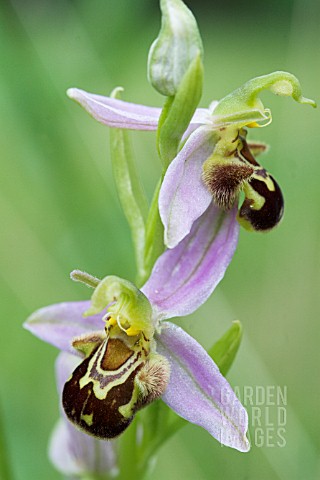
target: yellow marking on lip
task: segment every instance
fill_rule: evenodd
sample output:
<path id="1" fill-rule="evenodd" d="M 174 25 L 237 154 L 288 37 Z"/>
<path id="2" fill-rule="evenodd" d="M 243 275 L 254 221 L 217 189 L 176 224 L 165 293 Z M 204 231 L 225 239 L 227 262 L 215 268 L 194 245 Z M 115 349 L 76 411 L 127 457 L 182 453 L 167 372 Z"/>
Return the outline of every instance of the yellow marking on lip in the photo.
<path id="1" fill-rule="evenodd" d="M 89 414 L 84 414 L 80 416 L 81 420 L 82 420 L 90 427 L 92 426 L 93 422 L 93 413 Z"/>
<path id="2" fill-rule="evenodd" d="M 266 201 L 264 197 L 254 190 L 252 186 L 248 182 L 244 184 L 243 190 L 246 198 L 252 201 L 250 208 L 254 210 L 259 210 L 264 206 L 265 202 Z"/>
<path id="3" fill-rule="evenodd" d="M 115 318 L 111 316 L 110 316 L 106 322 L 109 326 L 113 326 L 117 324 L 117 322 Z"/>
<path id="4" fill-rule="evenodd" d="M 141 344 L 137 345 L 136 348 L 132 349 L 133 355 L 128 358 L 125 363 L 116 370 L 105 370 L 101 367 L 107 347 L 107 343 L 106 339 L 103 343 L 92 357 L 88 365 L 86 373 L 79 381 L 79 385 L 80 389 L 84 388 L 88 384 L 92 383 L 93 387 L 92 387 L 94 396 L 99 400 L 104 400 L 111 389 L 116 386 L 125 383 L 134 370 L 145 361 L 148 353 L 142 346 Z M 101 387 L 100 383 L 100 379 L 107 376 L 111 378 L 110 379 L 107 384 Z"/>
<path id="5" fill-rule="evenodd" d="M 142 330 L 138 330 L 131 326 L 126 330 L 125 331 L 128 336 L 134 336 L 138 335 L 141 331 Z"/>
<path id="6" fill-rule="evenodd" d="M 257 122 L 253 122 L 246 125 L 248 128 L 258 128 L 262 126 L 257 123 Z"/>
<path id="7" fill-rule="evenodd" d="M 254 173 L 253 176 L 253 178 L 257 178 L 256 179 L 265 183 L 269 191 L 275 191 L 275 187 L 274 183 L 269 175 L 268 174 L 266 178 L 262 176 L 261 176 L 258 174 Z"/>

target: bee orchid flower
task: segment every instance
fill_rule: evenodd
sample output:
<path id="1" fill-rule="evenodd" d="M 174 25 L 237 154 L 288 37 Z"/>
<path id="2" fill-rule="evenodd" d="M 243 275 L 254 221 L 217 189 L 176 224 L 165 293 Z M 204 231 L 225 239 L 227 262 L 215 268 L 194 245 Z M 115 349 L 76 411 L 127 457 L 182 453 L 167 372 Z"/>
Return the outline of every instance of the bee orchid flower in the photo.
<path id="1" fill-rule="evenodd" d="M 236 221 L 236 207 L 226 212 L 213 205 L 194 224 L 189 234 L 173 249 L 167 249 L 157 260 L 149 278 L 140 290 L 129 282 L 113 276 L 109 276 L 100 281 L 77 271 L 73 272 L 72 278 L 96 286 L 91 301 L 68 302 L 45 307 L 33 313 L 24 326 L 41 339 L 52 344 L 77 359 L 75 371 L 64 385 L 62 399 L 63 406 L 68 419 L 82 430 L 99 438 L 114 438 L 128 427 L 137 410 L 159 397 L 181 417 L 204 428 L 221 443 L 244 452 L 249 450 L 249 443 L 246 437 L 248 422 L 246 411 L 209 355 L 198 342 L 181 328 L 168 320 L 173 317 L 188 315 L 198 309 L 207 299 L 222 278 L 236 248 L 239 227 Z"/>
<path id="2" fill-rule="evenodd" d="M 274 178 L 258 163 L 254 156 L 265 150 L 265 145 L 258 143 L 251 143 L 246 140 L 247 129 L 265 126 L 271 122 L 271 111 L 262 104 L 259 95 L 264 90 L 268 90 L 277 95 L 291 97 L 299 103 L 315 106 L 315 102 L 302 96 L 300 84 L 292 74 L 280 71 L 252 79 L 218 102 L 213 102 L 208 109 L 198 108 L 195 112 L 188 127 L 183 136 L 178 153 L 169 166 L 165 174 L 159 197 L 159 209 L 165 232 L 165 243 L 170 248 L 175 247 L 190 231 L 195 221 L 212 205 L 212 201 L 221 208 L 228 210 L 238 203 L 240 191 L 244 193 L 244 200 L 238 211 L 237 219 L 247 230 L 268 231 L 278 224 L 282 217 L 284 204 L 281 190 Z M 159 108 L 148 107 L 85 92 L 76 88 L 68 89 L 68 96 L 80 104 L 97 120 L 106 125 L 123 129 L 148 130 L 157 130 L 161 112 Z"/>

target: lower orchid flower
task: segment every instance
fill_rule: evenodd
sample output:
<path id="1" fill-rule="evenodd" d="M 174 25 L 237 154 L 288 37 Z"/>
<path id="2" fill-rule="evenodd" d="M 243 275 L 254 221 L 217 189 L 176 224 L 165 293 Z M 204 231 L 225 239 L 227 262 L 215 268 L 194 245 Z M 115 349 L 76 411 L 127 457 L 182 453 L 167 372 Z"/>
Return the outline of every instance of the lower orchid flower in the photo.
<path id="1" fill-rule="evenodd" d="M 194 224 L 188 236 L 175 248 L 164 252 L 158 259 L 148 280 L 140 290 L 129 282 L 114 276 L 109 276 L 100 281 L 82 272 L 75 271 L 70 275 L 75 279 L 96 287 L 90 301 L 61 303 L 43 308 L 33 313 L 24 326 L 32 333 L 62 350 L 69 358 L 71 353 L 78 362 L 72 374 L 63 387 L 62 401 L 65 413 L 71 422 L 83 431 L 99 438 L 108 439 L 116 437 L 128 427 L 138 410 L 159 397 L 177 414 L 190 422 L 201 426 L 223 444 L 244 452 L 249 450 L 249 443 L 246 437 L 248 421 L 246 412 L 214 362 L 200 344 L 180 327 L 168 321 L 172 317 L 190 314 L 204 303 L 222 278 L 236 248 L 239 228 L 236 219 L 236 208 L 226 212 L 214 207 L 205 212 Z M 62 368 L 60 363 L 59 371 L 60 385 L 68 376 L 71 367 Z"/>
<path id="2" fill-rule="evenodd" d="M 181 141 L 180 150 L 167 169 L 160 192 L 159 201 L 159 211 L 165 230 L 165 244 L 172 249 L 189 233 L 194 222 L 214 203 L 227 211 L 238 202 L 240 192 L 244 193 L 244 199 L 238 213 L 238 222 L 248 230 L 263 231 L 270 230 L 279 223 L 283 214 L 283 198 L 280 188 L 274 178 L 254 159 L 254 154 L 258 154 L 266 149 L 264 144 L 246 142 L 246 128 L 266 126 L 271 122 L 271 111 L 263 106 L 258 96 L 264 89 L 281 96 L 290 96 L 299 103 L 316 106 L 315 102 L 302 96 L 300 84 L 292 74 L 285 72 L 275 72 L 251 80 L 218 102 L 213 102 L 209 109 L 197 108 Z M 77 101 L 98 121 L 109 126 L 124 129 L 157 130 L 161 110 L 88 93 L 74 88 L 68 90 L 69 97 Z"/>

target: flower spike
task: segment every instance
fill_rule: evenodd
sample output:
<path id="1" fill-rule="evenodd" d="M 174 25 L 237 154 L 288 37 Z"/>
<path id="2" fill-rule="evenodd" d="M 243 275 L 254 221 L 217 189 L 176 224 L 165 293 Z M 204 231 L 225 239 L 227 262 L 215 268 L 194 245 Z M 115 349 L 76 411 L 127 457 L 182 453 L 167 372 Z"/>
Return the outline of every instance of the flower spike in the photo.
<path id="1" fill-rule="evenodd" d="M 159 35 L 152 45 L 150 49 L 148 61 L 148 77 L 149 81 L 157 91 L 166 96 L 172 96 L 176 94 L 180 84 L 190 65 L 197 56 L 202 56 L 203 52 L 202 42 L 195 18 L 192 13 L 181 0 L 160 0 L 160 5 L 162 12 L 162 23 Z"/>

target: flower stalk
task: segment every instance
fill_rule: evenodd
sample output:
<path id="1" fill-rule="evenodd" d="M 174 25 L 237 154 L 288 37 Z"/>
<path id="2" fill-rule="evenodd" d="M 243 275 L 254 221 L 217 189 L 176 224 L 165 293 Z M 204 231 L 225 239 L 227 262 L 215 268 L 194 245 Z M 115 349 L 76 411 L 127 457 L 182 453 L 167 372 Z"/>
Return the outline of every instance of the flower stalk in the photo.
<path id="1" fill-rule="evenodd" d="M 144 275 L 139 276 L 137 285 L 142 286 L 149 277 L 155 262 L 165 250 L 164 237 L 164 228 L 160 217 L 158 204 L 159 200 L 159 194 L 163 179 L 163 175 L 156 186 L 156 187 L 150 207 L 146 227 L 146 234 L 144 256 Z"/>
<path id="2" fill-rule="evenodd" d="M 6 437 L 6 435 L 2 418 L 2 410 L 0 410 L 0 478 L 2 478 L 8 480 L 13 480 L 13 476 L 11 468 L 11 464 L 9 456 L 8 443 Z"/>
<path id="3" fill-rule="evenodd" d="M 148 212 L 147 200 L 143 191 L 133 159 L 133 157 L 127 132 L 123 129 L 114 128 L 110 132 L 110 146 L 113 174 L 118 194 L 122 209 L 130 227 L 135 253 L 137 272 L 137 279 L 139 284 L 147 274 L 144 259 L 146 232 L 146 224 Z M 120 98 L 121 89 L 117 88 L 111 93 L 111 98 Z"/>
<path id="4" fill-rule="evenodd" d="M 190 123 L 201 98 L 203 77 L 203 68 L 200 54 L 194 58 L 186 71 L 174 96 L 168 97 L 161 114 L 159 121 L 157 136 L 157 142 L 159 155 L 163 163 L 164 171 L 165 172 L 170 163 L 177 154 L 182 137 Z"/>
<path id="5" fill-rule="evenodd" d="M 247 130 L 271 123 L 271 113 L 258 96 L 264 90 L 314 106 L 314 102 L 303 97 L 298 79 L 286 72 L 276 72 L 253 79 L 219 101 L 215 101 L 206 109 L 198 108 L 203 84 L 202 44 L 195 18 L 181 0 L 160 0 L 162 15 L 161 31 L 150 49 L 148 64 L 148 79 L 155 89 L 166 97 L 163 109 L 124 102 L 120 97 L 121 88 L 115 89 L 109 98 L 75 89 L 68 89 L 68 95 L 79 103 L 98 121 L 112 127 L 110 135 L 112 167 L 120 203 L 131 230 L 137 269 L 137 284 L 110 274 L 101 280 L 85 272 L 74 270 L 70 278 L 94 289 L 91 299 L 80 302 L 67 302 L 43 308 L 33 313 L 24 326 L 33 333 L 61 350 L 56 366 L 58 390 L 62 400 L 60 421 L 52 437 L 50 453 L 53 462 L 67 477 L 91 480 L 106 480 L 116 475 L 118 479 L 141 479 L 152 466 L 152 462 L 161 445 L 188 421 L 203 428 L 220 443 L 243 452 L 251 449 L 247 438 L 248 416 L 225 377 L 234 360 L 242 338 L 241 322 L 235 322 L 208 352 L 192 337 L 169 319 L 194 313 L 210 296 L 223 277 L 236 249 L 240 224 L 251 230 L 266 231 L 279 223 L 284 208 L 280 187 L 253 156 L 267 150 L 264 144 L 247 142 Z M 149 208 L 133 158 L 127 129 L 157 131 L 157 148 L 164 169 Z M 239 209 L 238 204 L 240 193 L 246 198 Z"/>

